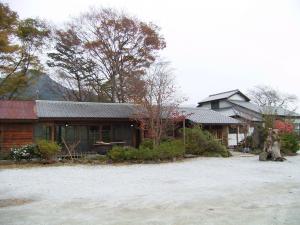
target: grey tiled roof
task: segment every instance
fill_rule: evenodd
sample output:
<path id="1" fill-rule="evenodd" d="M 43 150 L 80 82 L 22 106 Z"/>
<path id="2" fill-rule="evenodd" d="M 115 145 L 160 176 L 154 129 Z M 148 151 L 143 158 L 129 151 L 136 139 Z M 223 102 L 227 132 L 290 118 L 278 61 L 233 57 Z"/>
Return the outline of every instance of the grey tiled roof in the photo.
<path id="1" fill-rule="evenodd" d="M 275 114 L 281 116 L 296 116 L 296 117 L 300 116 L 298 113 L 291 111 L 285 109 L 281 107 L 261 107 L 257 105 L 250 102 L 238 101 L 229 100 L 231 101 L 228 101 L 234 104 L 245 108 L 261 114 Z"/>
<path id="2" fill-rule="evenodd" d="M 236 112 L 232 107 L 230 108 L 225 108 L 215 109 L 213 110 L 223 114 L 224 115 L 230 117 L 236 116 Z"/>
<path id="3" fill-rule="evenodd" d="M 36 102 L 37 114 L 39 118 L 131 118 L 133 114 L 134 110 L 134 105 L 125 103 L 106 103 L 84 102 L 58 101 L 53 101 L 37 100 Z"/>
<path id="4" fill-rule="evenodd" d="M 213 101 L 215 100 L 226 99 L 237 93 L 239 93 L 244 96 L 238 89 L 229 91 L 225 92 L 219 93 L 211 95 L 210 95 L 206 98 L 199 102 L 199 103 L 203 103 Z M 246 96 L 245 96 L 246 98 L 248 97 Z"/>
<path id="5" fill-rule="evenodd" d="M 287 116 L 300 117 L 300 114 L 297 113 L 280 107 L 263 107 L 263 114 L 269 115 L 267 114 L 273 114 L 281 116 Z"/>
<path id="6" fill-rule="evenodd" d="M 251 110 L 244 109 L 240 107 L 236 107 L 234 106 L 231 108 L 221 109 L 217 110 L 224 115 L 232 117 L 240 117 L 247 120 L 255 122 L 261 122 L 262 120 L 262 115 L 258 113 L 250 111 Z"/>
<path id="7" fill-rule="evenodd" d="M 136 107 L 134 104 L 120 103 L 106 103 L 84 102 L 58 101 L 54 101 L 36 100 L 37 116 L 40 118 L 132 118 L 136 111 Z M 212 110 L 203 109 L 197 108 L 187 108 L 180 108 L 179 111 L 185 111 L 184 115 L 187 115 L 188 119 L 196 123 L 205 124 L 236 124 L 240 123 L 238 120 L 228 117 Z"/>
<path id="8" fill-rule="evenodd" d="M 262 108 L 259 106 L 250 102 L 241 101 L 231 100 L 228 102 L 230 102 L 237 105 L 253 111 L 258 113 L 262 113 Z"/>
<path id="9" fill-rule="evenodd" d="M 184 107 L 186 108 L 180 108 L 179 111 L 184 111 L 184 113 L 182 114 L 186 115 L 187 119 L 195 123 L 204 124 L 230 124 L 238 124 L 242 123 L 240 121 L 230 117 L 223 115 L 223 114 L 212 110 L 199 108 L 190 108 Z"/>

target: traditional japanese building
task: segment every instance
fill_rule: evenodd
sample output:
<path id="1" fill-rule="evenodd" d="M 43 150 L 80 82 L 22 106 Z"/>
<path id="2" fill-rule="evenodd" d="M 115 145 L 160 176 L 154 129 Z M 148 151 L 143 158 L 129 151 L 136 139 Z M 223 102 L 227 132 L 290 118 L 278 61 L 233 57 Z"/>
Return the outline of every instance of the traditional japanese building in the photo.
<path id="1" fill-rule="evenodd" d="M 107 145 L 119 144 L 138 147 L 144 136 L 145 130 L 140 129 L 139 122 L 134 115 L 136 112 L 136 105 L 125 103 L 108 103 L 86 102 L 58 101 L 37 100 L 35 101 L 0 101 L 0 152 L 5 153 L 9 152 L 12 147 L 16 147 L 32 143 L 39 139 L 46 139 L 55 141 L 62 144 L 78 143 L 77 150 L 82 152 L 95 151 L 99 151 Z M 192 125 L 199 124 L 205 129 L 209 130 L 217 138 L 225 144 L 229 144 L 227 138 L 230 127 L 239 125 L 240 121 L 234 119 L 212 110 L 195 108 L 181 108 L 178 110 L 184 112 L 186 124 Z"/>

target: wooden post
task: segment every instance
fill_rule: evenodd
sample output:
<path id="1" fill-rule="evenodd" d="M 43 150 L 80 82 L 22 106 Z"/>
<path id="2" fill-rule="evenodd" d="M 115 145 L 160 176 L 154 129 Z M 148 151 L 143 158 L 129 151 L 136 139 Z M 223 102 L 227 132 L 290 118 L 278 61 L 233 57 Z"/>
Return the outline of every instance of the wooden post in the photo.
<path id="1" fill-rule="evenodd" d="M 237 125 L 237 134 L 236 132 L 237 145 L 238 147 L 239 139 L 239 125 Z"/>
<path id="2" fill-rule="evenodd" d="M 99 141 L 103 141 L 102 134 L 102 126 L 104 125 L 99 125 Z"/>
<path id="3" fill-rule="evenodd" d="M 132 141 L 131 145 L 135 147 L 136 147 L 136 131 L 135 127 L 133 123 L 132 124 L 131 122 L 130 127 L 131 131 L 130 129 L 131 135 L 131 143 Z"/>
<path id="4" fill-rule="evenodd" d="M 224 126 L 222 130 L 222 139 L 224 139 L 223 144 L 226 145 L 227 148 L 229 144 L 228 142 L 229 128 L 228 124 L 227 126 Z"/>
<path id="5" fill-rule="evenodd" d="M 4 130 L 3 132 L 4 128 L 3 130 L 3 126 L 4 125 L 0 124 L 0 151 L 4 150 L 3 149 L 3 142 Z"/>
<path id="6" fill-rule="evenodd" d="M 183 120 L 183 137 L 184 151 L 185 149 L 186 140 L 185 127 L 185 117 Z"/>
<path id="7" fill-rule="evenodd" d="M 54 122 L 51 127 L 51 139 L 54 143 L 55 139 L 55 127 Z"/>

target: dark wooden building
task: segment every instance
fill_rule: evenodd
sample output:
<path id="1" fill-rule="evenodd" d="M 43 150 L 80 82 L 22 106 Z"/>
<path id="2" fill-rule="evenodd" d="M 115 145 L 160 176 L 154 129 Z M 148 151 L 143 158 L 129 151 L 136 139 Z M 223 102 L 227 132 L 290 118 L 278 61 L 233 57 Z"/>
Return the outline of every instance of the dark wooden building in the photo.
<path id="1" fill-rule="evenodd" d="M 136 110 L 136 106 L 132 104 L 122 103 L 105 103 L 85 102 L 55 101 L 37 100 L 35 101 L 0 101 L 0 154 L 9 153 L 11 148 L 33 143 L 37 140 L 44 139 L 55 141 L 59 143 L 64 147 L 68 145 L 76 144 L 76 151 L 81 152 L 102 152 L 114 145 L 132 146 L 138 147 L 146 131 L 140 129 L 138 122 L 134 117 Z M 228 131 L 230 127 L 240 125 L 239 121 L 211 110 L 205 110 L 197 108 L 181 108 L 178 110 L 186 112 L 186 124 L 200 124 L 226 145 L 228 144 Z"/>
<path id="2" fill-rule="evenodd" d="M 37 117 L 35 109 L 35 101 L 0 101 L 0 151 L 5 152 L 9 151 L 12 147 L 16 147 L 21 146 L 27 144 L 33 143 L 34 139 L 34 124 L 36 124 L 38 118 Z"/>
<path id="3" fill-rule="evenodd" d="M 78 143 L 76 150 L 81 152 L 94 151 L 101 151 L 101 148 L 106 148 L 111 146 L 107 143 L 126 145 L 124 146 L 138 146 L 140 142 L 141 137 L 137 122 L 132 118 L 133 110 L 133 104 L 98 103 L 84 102 L 51 101 L 36 100 L 38 101 L 0 101 L 0 151 L 7 154 L 11 148 L 32 143 L 39 139 L 46 139 L 56 141 L 64 146 L 64 142 L 69 145 Z"/>

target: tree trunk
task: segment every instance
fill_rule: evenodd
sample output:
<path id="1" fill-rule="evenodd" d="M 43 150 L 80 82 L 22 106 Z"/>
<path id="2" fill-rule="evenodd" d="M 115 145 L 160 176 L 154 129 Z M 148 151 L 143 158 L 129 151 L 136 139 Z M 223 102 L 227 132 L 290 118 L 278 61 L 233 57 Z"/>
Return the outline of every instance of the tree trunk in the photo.
<path id="1" fill-rule="evenodd" d="M 272 157 L 272 160 L 277 161 L 283 161 L 284 159 L 281 155 L 279 142 L 277 141 L 276 140 L 273 144 L 271 153 Z"/>
<path id="2" fill-rule="evenodd" d="M 262 153 L 259 156 L 259 160 L 262 161 L 272 160 L 275 161 L 283 161 L 286 159 L 281 156 L 279 139 L 278 135 L 278 131 L 274 129 L 270 129 L 268 135 L 268 136 L 264 144 L 264 148 Z"/>

